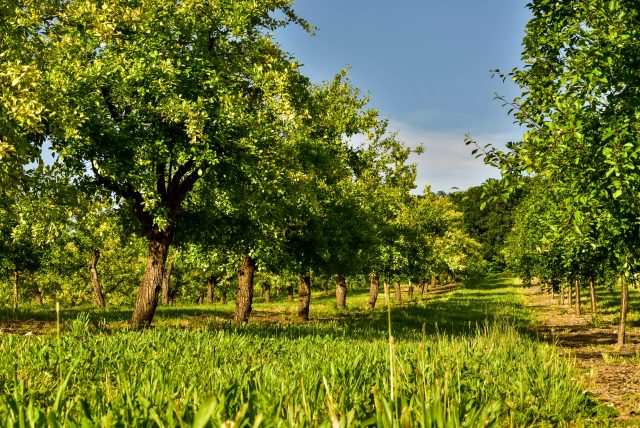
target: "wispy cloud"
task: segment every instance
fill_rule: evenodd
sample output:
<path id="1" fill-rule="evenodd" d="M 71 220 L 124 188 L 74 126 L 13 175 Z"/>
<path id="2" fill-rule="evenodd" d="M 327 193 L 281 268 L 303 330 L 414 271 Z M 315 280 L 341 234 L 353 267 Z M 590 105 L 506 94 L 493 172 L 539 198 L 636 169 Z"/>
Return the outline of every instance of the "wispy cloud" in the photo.
<path id="1" fill-rule="evenodd" d="M 391 121 L 390 128 L 398 131 L 398 138 L 409 146 L 416 147 L 421 144 L 425 147 L 425 152 L 421 155 L 414 155 L 411 160 L 417 164 L 417 191 L 421 192 L 425 185 L 430 185 L 432 190 L 450 192 L 455 187 L 463 190 L 469 187 L 479 185 L 487 179 L 500 177 L 500 173 L 497 169 L 486 165 L 481 159 L 477 159 L 471 155 L 472 148 L 465 146 L 464 141 L 465 132 L 456 130 L 438 131 L 425 130 L 403 122 Z M 515 131 L 501 133 L 477 135 L 471 135 L 481 145 L 489 143 L 496 146 L 503 147 L 506 142 L 519 139 L 519 134 Z"/>

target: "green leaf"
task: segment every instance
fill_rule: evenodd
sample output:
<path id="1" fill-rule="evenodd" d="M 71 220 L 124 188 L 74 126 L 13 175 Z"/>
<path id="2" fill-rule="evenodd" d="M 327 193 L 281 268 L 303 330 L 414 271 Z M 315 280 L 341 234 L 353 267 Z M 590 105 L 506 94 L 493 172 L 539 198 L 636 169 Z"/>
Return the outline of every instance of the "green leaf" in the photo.
<path id="1" fill-rule="evenodd" d="M 204 428 L 209 422 L 218 404 L 217 400 L 215 396 L 211 396 L 201 404 L 200 408 L 194 418 L 193 428 Z"/>

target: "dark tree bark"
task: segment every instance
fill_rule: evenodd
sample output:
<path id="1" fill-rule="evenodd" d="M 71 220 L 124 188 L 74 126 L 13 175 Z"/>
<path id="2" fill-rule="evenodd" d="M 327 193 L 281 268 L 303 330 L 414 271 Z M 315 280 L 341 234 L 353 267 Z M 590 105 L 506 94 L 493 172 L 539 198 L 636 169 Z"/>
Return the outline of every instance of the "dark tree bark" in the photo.
<path id="1" fill-rule="evenodd" d="M 142 282 L 138 290 L 136 302 L 131 322 L 132 326 L 138 328 L 145 328 L 150 326 L 158 303 L 158 295 L 161 289 L 164 273 L 164 268 L 168 252 L 171 239 L 169 233 L 158 232 L 149 239 L 149 253 L 145 270 Z"/>
<path id="2" fill-rule="evenodd" d="M 287 288 L 287 293 L 288 299 L 291 303 L 293 301 L 294 297 L 294 290 L 293 285 L 288 285 Z"/>
<path id="3" fill-rule="evenodd" d="M 100 251 L 97 249 L 93 249 L 89 267 L 94 295 L 94 306 L 101 308 L 105 308 L 105 303 L 104 296 L 102 291 L 98 273 L 97 269 L 97 265 L 100 257 Z"/>
<path id="4" fill-rule="evenodd" d="M 323 286 L 324 296 L 328 296 L 329 294 L 329 275 L 325 274 L 323 276 Z"/>
<path id="5" fill-rule="evenodd" d="M 396 301 L 400 301 L 402 300 L 401 291 L 400 281 L 395 281 L 394 285 L 395 295 L 395 299 Z"/>
<path id="6" fill-rule="evenodd" d="M 268 281 L 264 283 L 262 289 L 262 295 L 266 303 L 270 303 L 271 289 L 271 285 Z"/>
<path id="7" fill-rule="evenodd" d="M 173 269 L 174 263 L 170 262 L 163 276 L 162 285 L 162 304 L 167 305 L 170 303 L 171 277 Z"/>
<path id="8" fill-rule="evenodd" d="M 596 297 L 595 284 L 593 278 L 590 278 L 589 281 L 590 298 L 591 304 L 591 312 L 594 317 L 596 314 Z"/>
<path id="9" fill-rule="evenodd" d="M 298 317 L 299 321 L 309 321 L 309 314 L 311 295 L 311 283 L 310 276 L 304 273 L 300 273 L 299 276 L 298 303 Z"/>
<path id="10" fill-rule="evenodd" d="M 384 283 L 384 289 L 385 305 L 388 305 L 390 301 L 390 281 L 389 277 L 386 277 Z"/>
<path id="11" fill-rule="evenodd" d="M 621 294 L 620 317 L 620 321 L 618 333 L 617 343 L 618 347 L 622 347 L 626 341 L 626 322 L 629 305 L 628 285 L 625 280 L 623 275 L 620 280 L 621 284 Z"/>
<path id="12" fill-rule="evenodd" d="M 370 309 L 374 309 L 377 301 L 379 290 L 379 275 L 375 274 L 371 274 L 370 281 L 371 279 L 370 288 L 369 299 L 368 304 Z"/>
<path id="13" fill-rule="evenodd" d="M 576 313 L 579 317 L 581 314 L 581 304 L 580 285 L 580 279 L 576 279 L 575 283 L 576 291 Z"/>
<path id="14" fill-rule="evenodd" d="M 428 283 L 426 280 L 422 280 L 420 284 L 420 291 L 421 295 L 424 295 L 426 289 L 427 292 L 428 290 Z"/>
<path id="15" fill-rule="evenodd" d="M 214 298 L 215 288 L 217 281 L 217 277 L 213 275 L 210 275 L 207 280 L 207 304 L 212 305 L 214 302 Z"/>
<path id="16" fill-rule="evenodd" d="M 14 316 L 17 311 L 18 309 L 18 303 L 19 297 L 18 292 L 19 274 L 18 269 L 14 269 L 13 272 L 13 291 L 12 296 L 13 310 Z"/>
<path id="17" fill-rule="evenodd" d="M 336 304 L 337 308 L 346 308 L 346 294 L 347 296 L 346 281 L 344 276 L 341 272 L 337 274 L 336 291 Z"/>
<path id="18" fill-rule="evenodd" d="M 254 278 L 256 267 L 255 261 L 247 254 L 244 257 L 241 262 L 238 277 L 238 286 L 236 296 L 236 305 L 234 318 L 234 322 L 237 324 L 247 323 L 252 309 Z"/>
<path id="19" fill-rule="evenodd" d="M 196 304 L 199 305 L 203 304 L 204 302 L 204 292 L 201 288 L 200 290 L 199 288 L 198 293 L 196 300 Z"/>

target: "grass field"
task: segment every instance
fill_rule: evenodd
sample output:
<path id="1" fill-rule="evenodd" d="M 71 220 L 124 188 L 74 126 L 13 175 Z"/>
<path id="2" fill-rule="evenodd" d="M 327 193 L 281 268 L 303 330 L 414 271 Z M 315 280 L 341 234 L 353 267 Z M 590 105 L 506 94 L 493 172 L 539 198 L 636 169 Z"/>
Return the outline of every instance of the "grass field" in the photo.
<path id="1" fill-rule="evenodd" d="M 25 311 L 11 328 L 23 334 L 0 334 L 0 425 L 5 426 L 334 426 L 548 426 L 603 424 L 609 412 L 593 400 L 576 381 L 573 367 L 552 347 L 524 333 L 532 319 L 511 279 L 476 282 L 453 292 L 392 306 L 393 345 L 388 338 L 388 312 L 383 306 L 373 311 L 366 310 L 366 290 L 351 292 L 347 311 L 336 311 L 332 298 L 313 293 L 310 323 L 295 323 L 295 304 L 282 297 L 254 305 L 254 322 L 236 329 L 228 321 L 233 305 L 160 307 L 155 329 L 139 332 L 126 330 L 127 311 L 63 310 L 62 333 L 56 334 L 53 310 Z M 23 335 L 32 325 L 45 334 Z"/>

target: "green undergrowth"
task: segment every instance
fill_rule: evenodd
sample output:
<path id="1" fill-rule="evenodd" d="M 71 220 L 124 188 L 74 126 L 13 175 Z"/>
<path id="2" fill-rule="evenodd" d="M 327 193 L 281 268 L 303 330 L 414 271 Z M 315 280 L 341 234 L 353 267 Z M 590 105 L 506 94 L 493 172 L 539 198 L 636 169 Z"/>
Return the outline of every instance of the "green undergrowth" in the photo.
<path id="1" fill-rule="evenodd" d="M 520 331 L 530 321 L 517 290 L 497 281 L 472 284 L 441 299 L 403 304 L 392 309 L 392 326 L 395 338 L 391 363 L 385 308 L 325 322 L 302 324 L 249 324 L 239 329 L 213 319 L 194 328 L 176 328 L 168 323 L 142 333 L 111 328 L 82 314 L 70 322 L 58 338 L 54 333 L 41 336 L 0 335 L 0 426 L 236 426 L 427 426 L 431 427 L 486 426 L 558 426 L 599 421 L 601 409 L 576 382 L 573 369 L 552 345 L 541 343 Z"/>

